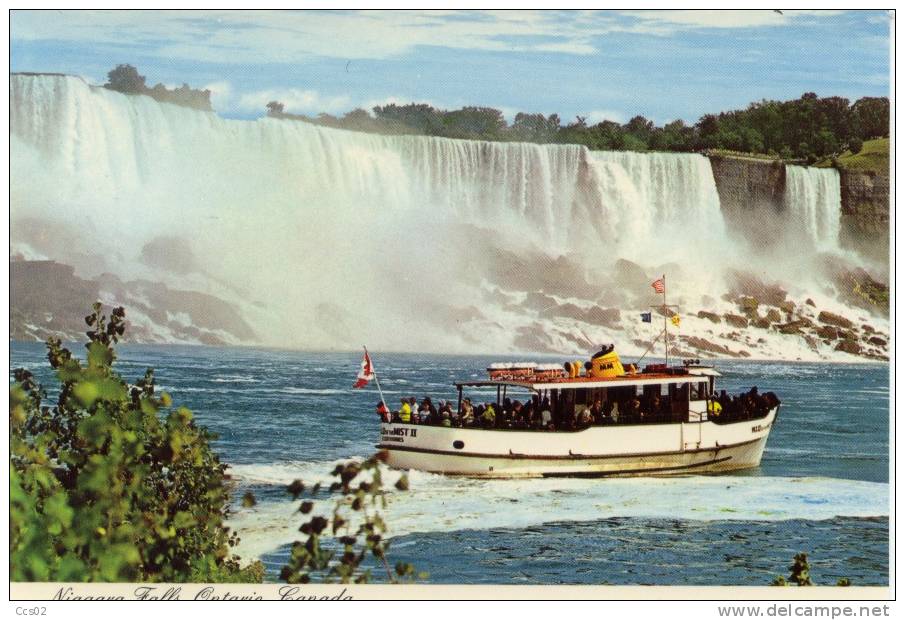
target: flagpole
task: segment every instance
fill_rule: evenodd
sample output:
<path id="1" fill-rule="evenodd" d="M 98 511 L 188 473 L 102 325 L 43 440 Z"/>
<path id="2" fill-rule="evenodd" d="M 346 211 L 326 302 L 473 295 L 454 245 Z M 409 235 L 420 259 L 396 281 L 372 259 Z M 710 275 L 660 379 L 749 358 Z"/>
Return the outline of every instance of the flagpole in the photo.
<path id="1" fill-rule="evenodd" d="M 372 371 L 378 391 L 381 400 L 386 408 L 389 409 L 389 406 L 384 397 L 382 391 L 376 371 L 372 362 Z M 364 353 L 369 356 L 366 346 L 363 345 Z"/>
<path id="2" fill-rule="evenodd" d="M 664 273 L 662 276 L 663 286 L 663 305 L 664 327 L 664 336 L 665 358 L 666 367 L 668 368 L 669 359 L 668 338 L 668 325 L 667 321 L 668 319 L 667 315 L 668 309 L 666 301 L 666 277 Z"/>

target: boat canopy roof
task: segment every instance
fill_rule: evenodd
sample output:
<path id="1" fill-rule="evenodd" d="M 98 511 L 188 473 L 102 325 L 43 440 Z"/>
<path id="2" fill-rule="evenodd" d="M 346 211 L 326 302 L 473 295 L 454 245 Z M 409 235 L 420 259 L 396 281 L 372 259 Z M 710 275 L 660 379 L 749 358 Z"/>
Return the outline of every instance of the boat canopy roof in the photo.
<path id="1" fill-rule="evenodd" d="M 495 387 L 500 386 L 519 387 L 536 391 L 553 389 L 560 390 L 613 387 L 622 387 L 638 385 L 659 385 L 673 383 L 694 383 L 702 381 L 702 376 L 722 376 L 716 371 L 709 368 L 699 368 L 694 371 L 710 371 L 708 372 L 690 372 L 686 374 L 648 373 L 628 374 L 616 377 L 606 378 L 579 377 L 575 378 L 554 378 L 547 381 L 491 380 L 460 382 L 455 383 L 457 388 L 474 387 Z"/>

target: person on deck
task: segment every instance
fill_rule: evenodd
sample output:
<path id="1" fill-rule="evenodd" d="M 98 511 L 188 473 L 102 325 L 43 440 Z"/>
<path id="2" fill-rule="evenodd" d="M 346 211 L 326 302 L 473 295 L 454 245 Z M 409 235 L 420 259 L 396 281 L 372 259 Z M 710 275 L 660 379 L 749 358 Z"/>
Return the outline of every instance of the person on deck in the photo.
<path id="1" fill-rule="evenodd" d="M 552 421 L 552 414 L 549 401 L 547 398 L 544 398 L 541 404 L 541 409 L 540 416 L 542 428 L 548 429 Z"/>
<path id="2" fill-rule="evenodd" d="M 492 404 L 490 403 L 485 403 L 483 416 L 482 417 L 483 426 L 486 428 L 493 428 L 496 423 L 496 413 Z"/>
<path id="3" fill-rule="evenodd" d="M 579 414 L 576 427 L 579 428 L 586 428 L 590 426 L 594 420 L 593 415 L 589 407 L 585 406 Z"/>
<path id="4" fill-rule="evenodd" d="M 470 399 L 466 398 L 462 402 L 462 410 L 460 416 L 461 425 L 464 427 L 472 426 L 474 422 L 474 410 Z"/>
<path id="5" fill-rule="evenodd" d="M 382 422 L 389 423 L 391 419 L 391 413 L 382 399 L 376 406 L 376 412 L 380 417 Z"/>
<path id="6" fill-rule="evenodd" d="M 609 418 L 613 424 L 618 424 L 619 420 L 619 407 L 617 401 L 613 401 L 612 406 L 609 412 Z"/>
<path id="7" fill-rule="evenodd" d="M 400 421 L 405 424 L 410 424 L 412 419 L 412 411 L 409 403 L 406 398 L 401 398 L 401 405 L 398 413 Z"/>
<path id="8" fill-rule="evenodd" d="M 593 420 L 593 424 L 598 425 L 602 425 L 604 422 L 604 417 L 602 401 L 598 397 L 594 402 L 590 409 L 590 412 Z"/>

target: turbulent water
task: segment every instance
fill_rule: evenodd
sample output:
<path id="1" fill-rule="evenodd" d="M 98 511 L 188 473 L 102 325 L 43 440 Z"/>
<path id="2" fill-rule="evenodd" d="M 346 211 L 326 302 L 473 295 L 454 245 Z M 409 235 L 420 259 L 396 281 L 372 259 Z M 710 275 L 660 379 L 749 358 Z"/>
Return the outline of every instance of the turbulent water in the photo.
<path id="1" fill-rule="evenodd" d="M 734 393 L 753 386 L 777 392 L 783 402 L 760 468 L 734 475 L 619 479 L 469 480 L 412 472 L 410 492 L 392 493 L 385 515 L 393 538 L 391 560 L 413 562 L 434 583 L 559 583 L 765 585 L 786 570 L 796 552 L 809 553 L 814 581 L 825 585 L 847 576 L 856 585 L 888 584 L 889 504 L 889 369 L 874 365 L 726 361 L 720 364 L 722 387 Z M 219 434 L 216 447 L 236 481 L 235 498 L 254 491 L 259 503 L 249 510 L 236 503 L 231 522 L 241 535 L 240 555 L 263 558 L 273 580 L 288 556 L 288 545 L 297 538 L 301 515 L 284 490 L 293 479 L 328 482 L 334 462 L 371 453 L 379 435 L 373 411 L 377 396 L 373 389 L 350 390 L 360 357 L 357 353 L 311 353 L 231 348 L 160 346 L 121 346 L 117 363 L 120 373 L 133 380 L 154 366 L 159 386 L 196 413 L 198 420 Z M 376 354 L 374 360 L 388 401 L 407 396 L 453 397 L 453 380 L 481 377 L 491 357 Z M 12 367 L 27 366 L 47 383 L 50 373 L 41 344 L 12 342 Z M 389 471 L 384 477 L 390 487 L 398 474 Z"/>
<path id="2" fill-rule="evenodd" d="M 693 320 L 697 310 L 738 311 L 720 296 L 727 290 L 726 269 L 750 270 L 767 280 L 779 279 L 799 303 L 810 296 L 824 309 L 846 312 L 814 267 L 819 251 L 838 250 L 839 189 L 836 173 L 789 167 L 786 230 L 798 251 L 761 255 L 742 248 L 724 222 L 709 160 L 699 155 L 590 152 L 582 146 L 514 144 L 354 133 L 283 120 L 239 121 L 91 86 L 74 77 L 12 75 L 11 92 L 13 252 L 26 257 L 47 257 L 73 264 L 83 276 L 109 271 L 123 278 L 141 278 L 214 294 L 237 304 L 266 344 L 313 348 L 352 348 L 364 342 L 383 349 L 445 351 L 585 350 L 589 344 L 616 339 L 625 350 L 650 337 L 635 315 L 655 301 L 648 282 L 668 271 L 671 298 L 689 317 L 685 331 L 721 342 L 709 323 Z M 830 347 L 812 349 L 800 338 L 757 337 L 746 343 L 758 356 L 815 359 L 841 356 Z M 613 321 L 564 324 L 548 312 L 550 303 L 587 310 L 599 305 L 629 311 Z M 154 262 L 142 248 L 161 239 L 179 248 L 187 260 Z M 539 291 L 555 297 L 544 306 L 526 307 L 526 294 Z M 641 265 L 631 279 L 613 267 L 619 258 Z"/>

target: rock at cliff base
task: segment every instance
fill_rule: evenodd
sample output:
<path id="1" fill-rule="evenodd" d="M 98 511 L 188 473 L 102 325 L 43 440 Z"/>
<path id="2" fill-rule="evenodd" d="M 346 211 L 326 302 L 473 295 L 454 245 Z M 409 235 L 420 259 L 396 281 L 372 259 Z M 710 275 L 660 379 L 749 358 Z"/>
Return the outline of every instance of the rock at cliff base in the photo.
<path id="1" fill-rule="evenodd" d="M 837 328 L 833 326 L 829 325 L 823 325 L 816 328 L 815 333 L 817 336 L 825 340 L 834 340 L 839 337 L 839 333 Z"/>
<path id="2" fill-rule="evenodd" d="M 782 317 L 778 309 L 772 308 L 766 313 L 765 319 L 772 323 L 777 323 L 781 321 Z"/>
<path id="3" fill-rule="evenodd" d="M 734 271 L 729 274 L 732 279 L 730 286 L 733 293 L 740 296 L 753 298 L 763 304 L 777 306 L 785 301 L 787 297 L 787 291 L 777 284 L 767 284 L 754 275 L 749 273 L 737 271 Z"/>
<path id="4" fill-rule="evenodd" d="M 734 327 L 742 328 L 746 328 L 748 325 L 748 320 L 746 317 L 729 313 L 727 313 L 723 315 L 723 317 L 726 323 Z"/>
<path id="5" fill-rule="evenodd" d="M 823 323 L 849 329 L 853 326 L 852 322 L 844 317 L 827 311 L 821 311 L 818 316 L 818 320 Z"/>
<path id="6" fill-rule="evenodd" d="M 842 340 L 836 345 L 835 350 L 844 352 L 856 355 L 860 354 L 861 350 L 860 345 L 856 341 L 848 340 Z"/>
<path id="7" fill-rule="evenodd" d="M 706 319 L 714 323 L 720 323 L 721 320 L 718 314 L 708 311 L 700 310 L 697 314 L 698 318 Z"/>

